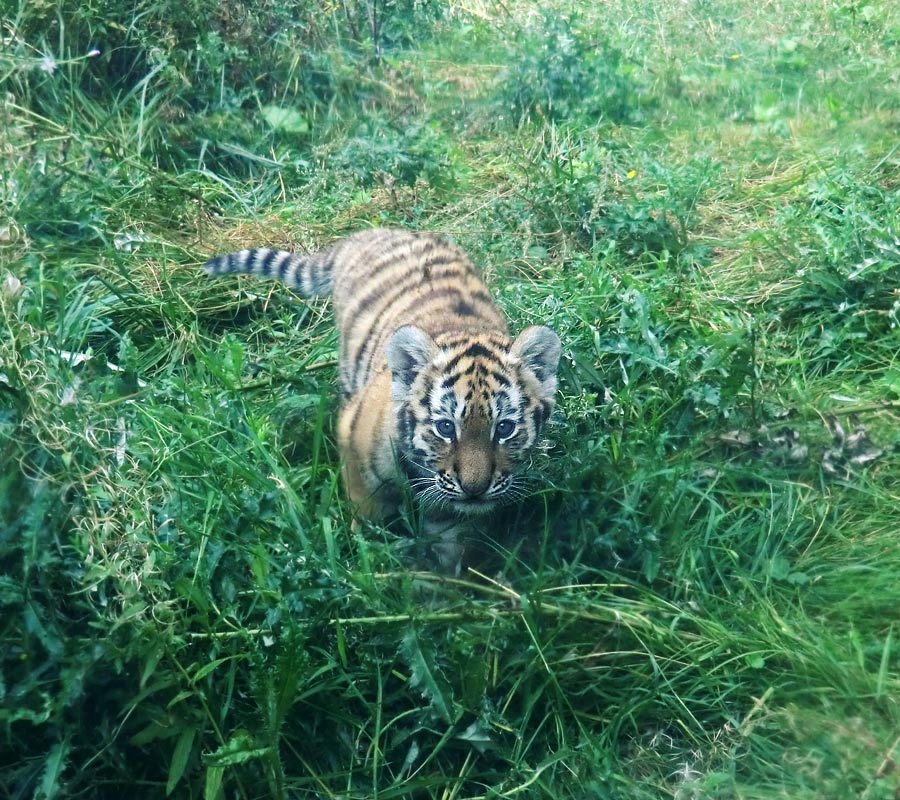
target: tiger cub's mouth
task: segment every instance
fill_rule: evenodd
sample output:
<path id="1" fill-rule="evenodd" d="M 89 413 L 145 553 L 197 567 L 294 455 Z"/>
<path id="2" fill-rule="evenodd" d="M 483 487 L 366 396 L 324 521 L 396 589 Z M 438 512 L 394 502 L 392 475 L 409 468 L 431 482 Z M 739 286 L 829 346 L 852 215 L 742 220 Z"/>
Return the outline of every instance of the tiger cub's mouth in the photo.
<path id="1" fill-rule="evenodd" d="M 442 503 L 443 507 L 450 509 L 462 516 L 478 516 L 490 514 L 521 496 L 521 492 L 516 491 L 513 480 L 509 476 L 497 480 L 489 489 L 480 494 L 467 494 L 463 492 L 442 492 Z"/>
<path id="2" fill-rule="evenodd" d="M 470 516 L 488 514 L 502 504 L 502 497 L 488 497 L 483 495 L 475 497 L 454 497 L 450 499 L 448 504 L 453 510 L 462 515 Z"/>
<path id="3" fill-rule="evenodd" d="M 414 497 L 415 503 L 425 509 L 451 511 L 462 516 L 475 516 L 486 515 L 504 505 L 515 497 L 516 493 L 508 491 L 501 485 L 509 481 L 502 481 L 500 487 L 495 487 L 477 495 L 469 494 L 451 487 L 442 486 L 439 479 L 420 479 L 413 479 Z"/>

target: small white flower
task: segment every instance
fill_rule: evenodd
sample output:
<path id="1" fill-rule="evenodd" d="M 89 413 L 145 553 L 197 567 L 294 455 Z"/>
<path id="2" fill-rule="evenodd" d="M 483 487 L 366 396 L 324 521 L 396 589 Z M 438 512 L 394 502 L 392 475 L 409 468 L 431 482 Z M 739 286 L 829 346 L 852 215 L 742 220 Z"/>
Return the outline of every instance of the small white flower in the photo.
<path id="1" fill-rule="evenodd" d="M 99 56 L 101 53 L 101 51 L 97 49 L 92 49 L 87 53 L 87 57 L 89 58 L 93 58 Z"/>
<path id="2" fill-rule="evenodd" d="M 55 72 L 57 64 L 55 60 L 50 56 L 44 56 L 40 62 L 39 69 L 44 72 L 51 75 Z"/>

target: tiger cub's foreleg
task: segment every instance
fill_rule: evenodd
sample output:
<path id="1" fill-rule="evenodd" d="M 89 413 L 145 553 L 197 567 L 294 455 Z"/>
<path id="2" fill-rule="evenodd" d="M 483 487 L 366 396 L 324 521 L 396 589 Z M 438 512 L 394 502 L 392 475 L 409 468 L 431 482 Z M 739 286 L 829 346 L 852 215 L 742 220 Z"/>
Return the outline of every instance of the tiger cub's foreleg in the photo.
<path id="1" fill-rule="evenodd" d="M 381 522 L 397 510 L 399 494 L 397 490 L 395 459 L 391 437 L 393 415 L 390 400 L 385 401 L 382 395 L 390 396 L 390 374 L 385 374 L 368 385 L 358 394 L 348 400 L 341 411 L 338 426 L 338 441 L 343 464 L 342 469 L 346 491 L 358 517 Z"/>

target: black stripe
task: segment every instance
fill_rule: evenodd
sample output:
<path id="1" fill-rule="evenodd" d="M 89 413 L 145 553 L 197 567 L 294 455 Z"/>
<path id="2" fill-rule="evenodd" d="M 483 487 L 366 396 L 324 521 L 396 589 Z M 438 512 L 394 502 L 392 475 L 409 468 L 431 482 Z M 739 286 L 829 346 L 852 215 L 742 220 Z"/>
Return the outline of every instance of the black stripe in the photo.
<path id="1" fill-rule="evenodd" d="M 424 408 L 429 409 L 429 399 L 435 382 L 429 377 L 426 380 L 421 393 L 422 404 Z"/>
<path id="2" fill-rule="evenodd" d="M 279 251 L 270 249 L 267 252 L 263 260 L 261 267 L 261 273 L 263 276 L 280 279 L 280 275 L 273 274 L 271 267 L 272 263 L 279 257 Z"/>
<path id="3" fill-rule="evenodd" d="M 411 410 L 405 407 L 400 411 L 398 423 L 401 442 L 405 444 L 411 443 L 413 436 L 413 432 L 415 425 L 415 418 Z"/>
<path id="4" fill-rule="evenodd" d="M 542 400 L 540 403 L 541 421 L 542 423 L 546 421 L 549 417 L 551 413 L 552 409 L 552 403 L 546 400 Z"/>
<path id="5" fill-rule="evenodd" d="M 357 403 L 353 411 L 348 427 L 349 435 L 348 439 L 352 441 L 354 430 L 355 432 L 355 427 L 362 408 L 362 403 Z"/>
<path id="6" fill-rule="evenodd" d="M 496 352 L 490 350 L 479 342 L 474 342 L 461 352 L 456 355 L 450 360 L 445 368 L 446 371 L 452 371 L 459 363 L 462 359 L 467 357 L 472 359 L 481 358 L 486 358 L 495 361 L 500 361 Z"/>

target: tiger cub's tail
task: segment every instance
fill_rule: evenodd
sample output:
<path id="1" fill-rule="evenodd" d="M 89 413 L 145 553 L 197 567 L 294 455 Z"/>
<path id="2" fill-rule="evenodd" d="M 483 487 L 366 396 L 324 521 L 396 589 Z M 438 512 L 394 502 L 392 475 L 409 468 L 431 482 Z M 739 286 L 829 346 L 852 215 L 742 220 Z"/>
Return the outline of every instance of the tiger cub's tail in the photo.
<path id="1" fill-rule="evenodd" d="M 254 248 L 215 257 L 206 262 L 204 269 L 209 276 L 244 273 L 259 277 L 279 280 L 289 287 L 298 291 L 305 297 L 316 297 L 330 294 L 333 286 L 333 260 L 329 251 L 307 255 L 300 255 L 284 251 L 262 248 Z"/>

